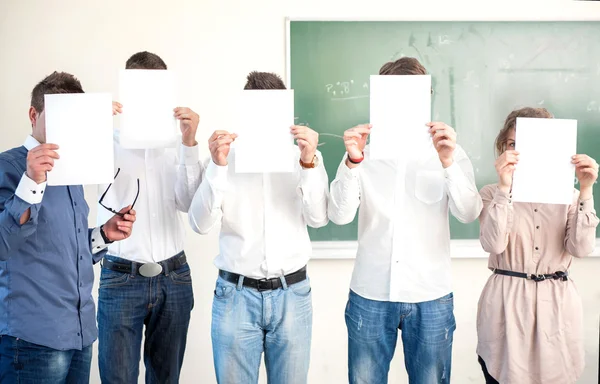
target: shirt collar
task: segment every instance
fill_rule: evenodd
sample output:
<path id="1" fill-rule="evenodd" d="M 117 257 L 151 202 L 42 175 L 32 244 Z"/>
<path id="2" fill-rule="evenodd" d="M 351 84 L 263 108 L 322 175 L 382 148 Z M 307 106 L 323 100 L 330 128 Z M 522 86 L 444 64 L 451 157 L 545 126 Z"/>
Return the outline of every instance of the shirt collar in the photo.
<path id="1" fill-rule="evenodd" d="M 40 145 L 40 144 L 33 136 L 29 135 L 28 135 L 23 145 L 28 151 L 29 151 Z"/>

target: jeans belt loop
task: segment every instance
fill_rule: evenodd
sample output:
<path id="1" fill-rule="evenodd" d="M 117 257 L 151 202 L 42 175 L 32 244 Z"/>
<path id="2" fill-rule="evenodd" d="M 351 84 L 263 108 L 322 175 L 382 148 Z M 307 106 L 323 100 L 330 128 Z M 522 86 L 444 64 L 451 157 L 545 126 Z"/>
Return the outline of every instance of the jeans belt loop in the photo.
<path id="1" fill-rule="evenodd" d="M 238 292 L 239 291 L 241 291 L 243 287 L 244 276 L 243 275 L 239 275 L 237 287 Z"/>

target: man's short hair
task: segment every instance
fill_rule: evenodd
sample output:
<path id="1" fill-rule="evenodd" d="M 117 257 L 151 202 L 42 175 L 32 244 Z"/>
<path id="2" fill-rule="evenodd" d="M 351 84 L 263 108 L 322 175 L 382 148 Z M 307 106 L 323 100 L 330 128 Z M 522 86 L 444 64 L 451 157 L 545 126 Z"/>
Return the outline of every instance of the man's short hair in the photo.
<path id="1" fill-rule="evenodd" d="M 167 66 L 165 62 L 156 54 L 145 51 L 136 53 L 129 58 L 126 63 L 126 69 L 137 69 L 160 70 L 166 70 Z"/>
<path id="2" fill-rule="evenodd" d="M 392 62 L 388 62 L 380 68 L 379 75 L 426 75 L 427 73 L 425 68 L 416 58 L 408 57 L 404 57 Z"/>
<path id="3" fill-rule="evenodd" d="M 38 113 L 42 113 L 44 109 L 44 95 L 51 94 L 84 93 L 80 81 L 74 76 L 65 72 L 57 72 L 55 71 L 37 84 L 33 89 L 31 95 L 31 105 Z"/>
<path id="4" fill-rule="evenodd" d="M 281 78 L 277 74 L 265 72 L 261 72 L 253 71 L 247 77 L 247 82 L 244 88 L 246 90 L 260 90 L 279 89 L 283 90 L 287 88 L 286 87 Z"/>

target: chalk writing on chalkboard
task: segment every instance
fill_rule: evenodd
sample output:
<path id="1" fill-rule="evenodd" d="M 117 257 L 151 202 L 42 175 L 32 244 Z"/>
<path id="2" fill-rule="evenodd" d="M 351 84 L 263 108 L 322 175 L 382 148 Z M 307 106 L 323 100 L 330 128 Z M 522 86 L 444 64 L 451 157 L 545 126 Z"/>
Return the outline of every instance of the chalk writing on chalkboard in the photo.
<path id="1" fill-rule="evenodd" d="M 364 81 L 356 82 L 353 80 L 349 80 L 345 81 L 338 81 L 334 83 L 330 83 L 325 85 L 325 90 L 328 95 L 332 101 L 338 101 L 358 99 L 365 98 L 369 98 L 369 81 Z"/>

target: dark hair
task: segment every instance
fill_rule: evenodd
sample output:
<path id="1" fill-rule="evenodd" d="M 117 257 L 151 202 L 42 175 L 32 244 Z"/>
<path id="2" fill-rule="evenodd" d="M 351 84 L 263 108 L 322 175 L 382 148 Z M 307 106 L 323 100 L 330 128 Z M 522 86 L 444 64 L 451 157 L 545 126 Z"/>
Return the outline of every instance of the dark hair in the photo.
<path id="1" fill-rule="evenodd" d="M 49 94 L 84 93 L 80 82 L 77 78 L 70 74 L 65 72 L 57 72 L 55 71 L 37 84 L 33 89 L 31 95 L 31 105 L 38 113 L 42 113 L 44 109 L 44 95 Z"/>
<path id="2" fill-rule="evenodd" d="M 247 77 L 247 82 L 244 88 L 246 90 L 259 90 L 280 89 L 284 90 L 286 87 L 281 78 L 277 74 L 265 72 L 261 72 L 253 71 Z"/>
<path id="3" fill-rule="evenodd" d="M 507 116 L 503 128 L 499 133 L 495 141 L 495 148 L 498 157 L 506 150 L 506 145 L 510 131 L 516 127 L 516 121 L 518 117 L 535 118 L 553 118 L 553 116 L 546 108 L 536 108 L 527 107 L 515 110 L 514 110 Z"/>
<path id="4" fill-rule="evenodd" d="M 126 63 L 126 69 L 138 69 L 161 70 L 166 70 L 167 66 L 163 60 L 156 54 L 145 51 L 136 53 L 129 58 Z"/>
<path id="5" fill-rule="evenodd" d="M 379 71 L 379 75 L 426 75 L 427 73 L 425 68 L 416 58 L 408 57 L 404 57 L 392 62 L 388 62 L 381 67 Z"/>

